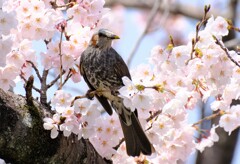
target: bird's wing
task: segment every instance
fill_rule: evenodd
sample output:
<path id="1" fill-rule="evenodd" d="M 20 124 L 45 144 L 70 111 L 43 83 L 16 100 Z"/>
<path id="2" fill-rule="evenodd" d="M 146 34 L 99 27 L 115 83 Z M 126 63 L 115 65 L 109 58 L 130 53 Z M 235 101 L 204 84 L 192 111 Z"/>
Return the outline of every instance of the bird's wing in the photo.
<path id="1" fill-rule="evenodd" d="M 115 73 L 118 77 L 120 81 L 121 80 L 122 82 L 122 77 L 127 76 L 130 80 L 131 78 L 131 76 L 129 72 L 128 68 L 126 64 L 120 55 L 119 55 L 113 48 L 111 53 L 114 53 L 116 57 L 115 63 L 113 68 L 115 69 Z"/>
<path id="2" fill-rule="evenodd" d="M 113 48 L 111 53 L 115 53 L 116 59 L 114 67 L 113 67 L 115 71 L 115 73 L 118 77 L 118 78 L 120 82 L 121 80 L 122 84 L 123 87 L 122 77 L 126 76 L 127 77 L 131 80 L 131 76 L 128 68 L 126 64 L 120 55 L 119 55 Z M 137 118 L 138 116 L 137 110 L 136 109 L 134 112 L 136 116 Z"/>
<path id="3" fill-rule="evenodd" d="M 108 101 L 105 97 L 101 96 L 95 95 L 98 100 L 109 115 L 112 115 L 113 112 L 111 107 Z M 93 87 L 89 81 L 85 73 L 85 71 L 82 65 L 83 65 L 82 62 L 81 58 L 80 61 L 80 72 L 84 79 L 90 89 L 94 91 L 95 90 L 97 89 Z"/>

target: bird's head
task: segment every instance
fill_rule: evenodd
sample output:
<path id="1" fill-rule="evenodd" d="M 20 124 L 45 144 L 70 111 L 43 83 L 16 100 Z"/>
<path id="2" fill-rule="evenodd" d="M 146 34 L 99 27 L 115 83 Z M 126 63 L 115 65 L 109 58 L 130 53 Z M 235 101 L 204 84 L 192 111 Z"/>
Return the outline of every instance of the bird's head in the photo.
<path id="1" fill-rule="evenodd" d="M 106 29 L 100 29 L 97 33 L 93 34 L 93 35 L 90 42 L 90 46 L 92 46 L 98 48 L 106 49 L 111 47 L 112 41 L 112 40 L 116 39 L 120 39 L 119 36 L 116 35 L 112 32 Z"/>

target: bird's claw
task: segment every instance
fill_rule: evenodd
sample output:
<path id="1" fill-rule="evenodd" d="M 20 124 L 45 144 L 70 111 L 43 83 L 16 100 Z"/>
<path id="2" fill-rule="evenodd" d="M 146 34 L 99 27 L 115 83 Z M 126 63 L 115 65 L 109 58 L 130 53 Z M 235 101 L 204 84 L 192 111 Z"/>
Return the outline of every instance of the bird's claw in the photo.
<path id="1" fill-rule="evenodd" d="M 88 100 L 93 100 L 95 94 L 94 94 L 93 90 L 88 90 L 86 94 L 86 98 L 90 99 Z"/>

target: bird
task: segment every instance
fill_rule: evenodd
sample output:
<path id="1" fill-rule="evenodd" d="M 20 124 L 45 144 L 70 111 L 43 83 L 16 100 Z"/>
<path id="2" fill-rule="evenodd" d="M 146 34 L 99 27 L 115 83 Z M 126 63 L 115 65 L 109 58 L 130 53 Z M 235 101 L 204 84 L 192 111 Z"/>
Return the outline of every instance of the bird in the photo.
<path id="1" fill-rule="evenodd" d="M 123 98 L 119 97 L 119 89 L 124 86 L 122 79 L 125 76 L 131 79 L 128 67 L 122 58 L 112 47 L 112 41 L 120 38 L 111 31 L 106 29 L 100 29 L 95 33 L 93 34 L 87 48 L 82 52 L 80 59 L 80 72 L 88 86 L 90 91 L 104 91 L 95 95 L 95 96 L 108 114 L 112 115 L 113 112 L 112 107 L 118 115 L 121 125 L 126 145 L 126 150 L 128 155 L 133 157 L 138 156 L 142 153 L 142 154 L 147 155 L 151 155 L 153 151 L 153 147 L 146 135 L 139 121 L 138 116 L 137 109 L 133 112 L 123 104 Z"/>

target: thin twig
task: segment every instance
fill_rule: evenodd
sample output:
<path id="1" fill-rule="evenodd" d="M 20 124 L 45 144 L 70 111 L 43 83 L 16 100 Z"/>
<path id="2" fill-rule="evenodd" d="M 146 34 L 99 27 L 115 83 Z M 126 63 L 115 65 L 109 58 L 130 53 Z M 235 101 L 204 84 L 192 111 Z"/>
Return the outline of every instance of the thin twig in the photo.
<path id="1" fill-rule="evenodd" d="M 152 9 L 147 22 L 146 26 L 144 30 L 138 39 L 134 47 L 127 60 L 127 65 L 130 65 L 131 62 L 136 52 L 136 51 L 140 45 L 141 42 L 148 30 L 150 26 L 153 21 L 153 20 L 158 12 L 160 7 L 160 0 L 155 0 L 155 2 Z"/>
<path id="2" fill-rule="evenodd" d="M 32 87 L 36 92 L 41 93 L 41 90 L 37 88 L 34 86 Z M 27 81 L 24 76 L 20 74 L 20 76 L 24 81 L 26 85 L 27 83 Z"/>
<path id="3" fill-rule="evenodd" d="M 154 113 L 148 118 L 147 119 L 146 121 L 148 122 L 155 118 L 163 112 L 160 110 L 159 110 Z"/>
<path id="4" fill-rule="evenodd" d="M 59 45 L 59 49 L 60 63 L 60 85 L 59 87 L 61 90 L 62 86 L 62 77 L 63 67 L 62 63 L 63 65 L 62 60 L 62 43 L 63 35 L 65 27 L 63 26 L 61 26 L 61 30 L 63 30 L 61 32 Z"/>
<path id="5" fill-rule="evenodd" d="M 64 75 L 66 71 L 64 69 L 63 72 L 60 74 L 53 80 L 47 85 L 47 88 L 50 88 L 51 87 L 60 79 L 61 75 Z"/>
<path id="6" fill-rule="evenodd" d="M 218 112 L 213 114 L 202 119 L 198 121 L 191 126 L 195 127 L 197 125 L 202 123 L 203 121 L 208 120 L 212 120 L 212 119 L 217 117 L 218 116 L 222 115 L 222 111 L 220 111 Z"/>
<path id="7" fill-rule="evenodd" d="M 40 74 L 38 69 L 32 61 L 27 60 L 26 62 L 30 63 L 35 71 L 38 78 L 39 78 L 40 82 L 42 82 L 42 78 Z"/>
<path id="8" fill-rule="evenodd" d="M 73 106 L 75 101 L 78 99 L 87 98 L 91 100 L 92 100 L 95 95 L 100 95 L 98 96 L 102 95 L 103 92 L 110 92 L 110 93 L 113 91 L 109 90 L 104 90 L 100 89 L 102 90 L 88 90 L 86 94 L 82 96 L 76 96 L 74 99 L 73 101 L 72 99 L 71 106 Z"/>
<path id="9" fill-rule="evenodd" d="M 240 67 L 240 64 L 232 58 L 230 54 L 229 53 L 228 49 L 225 47 L 223 43 L 214 36 L 212 37 L 215 39 L 215 43 L 220 46 L 223 51 L 225 51 L 225 52 L 227 56 L 236 66 Z"/>
<path id="10" fill-rule="evenodd" d="M 196 50 L 195 47 L 197 43 L 200 39 L 199 33 L 201 29 L 205 24 L 207 20 L 207 13 L 208 13 L 210 9 L 210 5 L 207 6 L 207 4 L 204 9 L 204 14 L 202 20 L 199 22 L 198 23 L 196 26 L 196 31 L 195 38 L 192 39 L 192 47 L 190 55 L 190 59 L 186 61 L 186 66 L 189 62 L 189 61 L 193 59 L 193 54 Z"/>
<path id="11" fill-rule="evenodd" d="M 74 98 L 71 102 L 71 106 L 70 104 L 71 108 L 73 106 L 75 101 L 79 99 L 88 98 L 86 95 L 82 95 L 84 96 L 78 96 L 74 97 Z"/>
<path id="12" fill-rule="evenodd" d="M 51 4 L 53 9 L 62 8 L 66 8 L 67 9 L 72 7 L 76 4 L 73 2 L 72 2 L 62 5 L 57 5 L 57 3 L 55 0 L 54 2 L 50 1 L 50 5 Z"/>
<path id="13" fill-rule="evenodd" d="M 66 77 L 61 86 L 62 87 L 63 87 L 72 75 L 71 72 L 71 71 L 70 69 Z M 59 86 L 58 90 L 61 89 Z"/>

